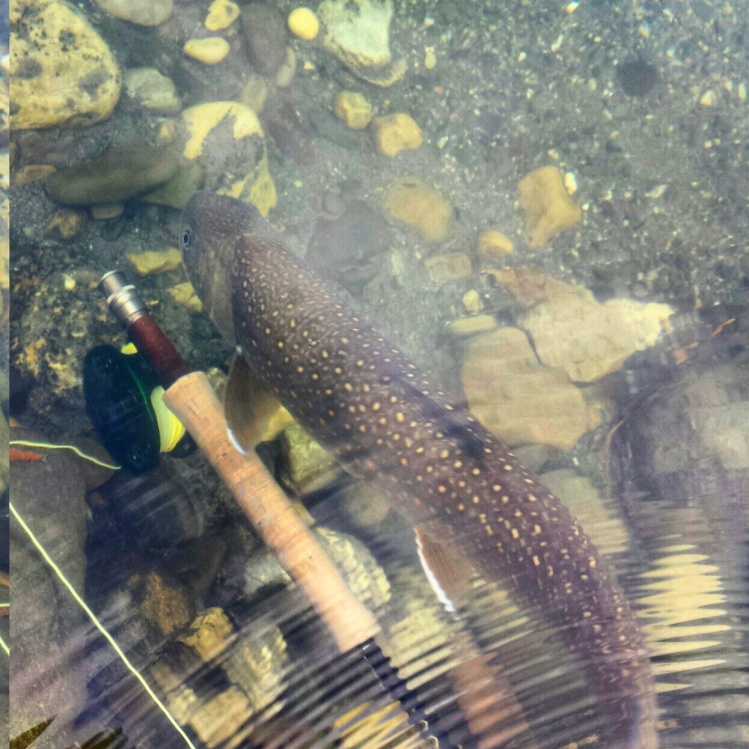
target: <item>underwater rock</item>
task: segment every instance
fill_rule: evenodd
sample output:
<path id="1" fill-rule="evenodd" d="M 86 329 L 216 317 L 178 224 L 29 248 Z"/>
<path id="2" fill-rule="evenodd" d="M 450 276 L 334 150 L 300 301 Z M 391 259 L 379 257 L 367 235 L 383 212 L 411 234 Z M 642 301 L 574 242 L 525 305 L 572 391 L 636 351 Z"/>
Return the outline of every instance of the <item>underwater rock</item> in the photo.
<path id="1" fill-rule="evenodd" d="M 133 68 L 126 71 L 124 79 L 126 95 L 136 104 L 143 109 L 154 114 L 174 115 L 180 111 L 181 103 L 174 84 L 171 79 L 163 75 L 155 68 Z"/>
<path id="2" fill-rule="evenodd" d="M 149 275 L 174 270 L 181 267 L 181 253 L 176 247 L 161 251 L 149 251 L 138 253 L 126 253 L 125 256 L 134 267 L 136 272 L 140 275 Z"/>
<path id="3" fill-rule="evenodd" d="M 288 28 L 295 36 L 303 40 L 310 41 L 317 37 L 319 30 L 319 22 L 317 17 L 311 9 L 306 7 L 299 7 L 291 11 L 287 19 Z"/>
<path id="4" fill-rule="evenodd" d="M 91 218 L 97 221 L 110 221 L 120 217 L 124 212 L 124 203 L 120 202 L 114 203 L 107 203 L 91 206 L 90 211 Z"/>
<path id="5" fill-rule="evenodd" d="M 373 118 L 372 126 L 378 151 L 382 154 L 393 157 L 403 150 L 416 150 L 422 145 L 422 133 L 417 123 L 408 115 L 404 113 L 395 113 L 388 116 Z"/>
<path id="6" fill-rule="evenodd" d="M 333 560 L 351 592 L 359 602 L 374 611 L 389 601 L 391 596 L 390 584 L 384 572 L 374 557 L 364 544 L 353 536 L 320 526 L 313 529 L 326 554 Z"/>
<path id="7" fill-rule="evenodd" d="M 242 86 L 239 98 L 239 102 L 249 107 L 257 114 L 262 113 L 269 94 L 269 83 L 261 76 L 249 77 Z"/>
<path id="8" fill-rule="evenodd" d="M 452 213 L 452 207 L 444 197 L 426 181 L 415 177 L 405 177 L 396 181 L 386 189 L 384 205 L 391 218 L 415 227 L 426 240 L 434 242 L 442 240 L 446 236 Z"/>
<path id="9" fill-rule="evenodd" d="M 276 203 L 277 195 L 269 170 L 263 130 L 257 116 L 252 109 L 237 102 L 224 101 L 201 104 L 187 109 L 182 112 L 178 142 L 183 148 L 183 154 L 187 159 L 196 161 L 205 168 L 205 188 L 253 203 L 264 217 Z"/>
<path id="10" fill-rule="evenodd" d="M 219 608 L 211 608 L 201 613 L 191 622 L 189 634 L 184 635 L 179 639 L 200 657 L 202 661 L 208 663 L 220 654 L 228 645 L 234 630 L 232 625 L 225 613 Z"/>
<path id="11" fill-rule="evenodd" d="M 13 618 L 13 668 L 10 675 L 11 735 L 15 736 L 53 715 L 57 716 L 49 730 L 50 746 L 68 746 L 72 740 L 72 724 L 87 702 L 86 682 L 92 677 L 91 665 L 85 656 L 86 639 L 83 612 L 60 580 L 43 560 L 27 535 L 14 523 L 11 527 L 10 563 L 13 568 L 13 606 L 18 615 Z M 79 469 L 80 460 L 68 451 L 46 451 L 25 447 L 19 448 L 32 455 L 42 455 L 43 461 L 29 458 L 14 462 L 10 483 L 14 506 L 29 528 L 76 590 L 83 595 L 86 564 L 84 548 L 86 537 L 86 483 Z M 36 435 L 13 429 L 12 439 L 41 439 Z"/>
<path id="12" fill-rule="evenodd" d="M 493 229 L 488 229 L 479 234 L 478 245 L 478 252 L 479 256 L 487 260 L 492 261 L 505 262 L 507 254 L 512 254 L 514 250 L 514 245 L 511 239 L 501 232 Z"/>
<path id="13" fill-rule="evenodd" d="M 625 94 L 631 96 L 642 97 L 648 94 L 655 86 L 659 79 L 657 68 L 641 59 L 626 61 L 617 66 L 616 71 L 617 80 Z"/>
<path id="14" fill-rule="evenodd" d="M 566 190 L 562 176 L 558 168 L 553 166 L 546 166 L 532 171 L 521 180 L 518 186 L 521 204 L 526 214 L 526 233 L 528 242 L 531 247 L 542 247 L 552 238 L 565 229 L 569 228 L 580 220 L 582 213 L 580 207 L 573 203 Z"/>
<path id="15" fill-rule="evenodd" d="M 362 201 L 350 200 L 338 218 L 332 219 L 322 217 L 317 220 L 305 258 L 313 266 L 323 275 L 335 281 L 356 296 L 360 295 L 364 285 L 375 276 L 378 266 L 377 260 L 390 249 L 392 242 L 392 231 L 386 220 Z"/>
<path id="16" fill-rule="evenodd" d="M 494 315 L 484 314 L 459 318 L 449 323 L 448 329 L 451 334 L 457 337 L 462 337 L 471 336 L 493 330 L 499 325 Z"/>
<path id="17" fill-rule="evenodd" d="M 143 140 L 135 139 L 105 152 L 93 161 L 57 171 L 46 180 L 45 187 L 50 198 L 59 204 L 72 205 L 94 205 L 124 201 L 141 195 L 155 189 L 170 180 L 178 170 L 180 162 L 177 154 L 163 147 L 154 146 Z"/>
<path id="18" fill-rule="evenodd" d="M 371 104 L 361 93 L 352 91 L 342 91 L 337 94 L 334 105 L 334 110 L 337 117 L 348 127 L 352 129 L 364 129 L 370 124 L 373 114 L 373 109 Z"/>
<path id="19" fill-rule="evenodd" d="M 323 550 L 335 564 L 349 588 L 359 602 L 371 608 L 377 608 L 390 600 L 390 584 L 384 572 L 366 546 L 353 536 L 316 525 L 312 530 Z M 254 555 L 247 563 L 245 571 L 245 593 L 250 595 L 265 586 L 290 584 L 291 580 L 278 561 L 270 552 L 263 552 Z"/>
<path id="20" fill-rule="evenodd" d="M 168 583 L 161 575 L 153 571 L 146 574 L 136 574 L 128 580 L 128 587 L 134 592 L 134 599 L 140 601 L 138 609 L 144 620 L 163 636 L 168 636 L 185 627 L 189 622 L 191 617 L 190 604 L 186 591 L 179 587 Z"/>
<path id="21" fill-rule="evenodd" d="M 521 445 L 531 442 L 555 446 L 565 451 L 571 449 L 587 430 L 598 426 L 600 419 L 598 409 L 588 405 L 579 389 L 573 385 L 563 371 L 540 366 L 524 332 L 515 328 L 501 328 L 472 339 L 468 345 L 461 373 L 461 379 L 470 410 L 485 427 L 510 446 Z"/>
<path id="22" fill-rule="evenodd" d="M 431 256 L 424 261 L 424 265 L 428 273 L 430 280 L 435 283 L 441 283 L 469 277 L 472 273 L 472 264 L 470 256 L 465 253 L 442 253 L 442 254 Z"/>
<path id="23" fill-rule="evenodd" d="M 240 15 L 240 9 L 238 5 L 230 0 L 214 0 L 209 7 L 207 16 L 204 23 L 206 30 L 213 32 L 227 29 Z"/>
<path id="24" fill-rule="evenodd" d="M 506 286 L 523 305 L 531 307 L 519 318 L 518 324 L 531 335 L 538 358 L 548 366 L 563 369 L 574 382 L 591 382 L 619 369 L 625 360 L 632 354 L 653 345 L 666 327 L 666 322 L 673 311 L 668 305 L 652 303 L 648 304 L 626 299 L 614 299 L 600 304 L 587 288 L 567 284 L 528 268 L 516 268 L 490 272 L 498 281 Z"/>
<path id="25" fill-rule="evenodd" d="M 183 51 L 186 55 L 203 63 L 209 65 L 216 65 L 226 58 L 230 50 L 230 46 L 228 41 L 221 37 L 214 36 L 205 38 L 195 39 L 191 39 L 186 42 L 183 47 Z"/>
<path id="26" fill-rule="evenodd" d="M 183 159 L 179 168 L 173 177 L 162 186 L 140 197 L 141 201 L 181 209 L 186 203 L 193 192 L 202 189 L 205 181 L 205 170 L 201 164 Z"/>
<path id="27" fill-rule="evenodd" d="M 282 435 L 283 453 L 283 463 L 281 469 L 281 473 L 284 484 L 300 494 L 304 494 L 327 485 L 342 470 L 331 454 L 310 437 L 300 425 L 294 424 L 283 431 Z"/>
<path id="28" fill-rule="evenodd" d="M 95 0 L 96 5 L 108 14 L 125 21 L 143 26 L 158 26 L 171 16 L 173 9 L 173 0 Z"/>
<path id="29" fill-rule="evenodd" d="M 294 51 L 291 47 L 287 47 L 285 60 L 276 73 L 273 79 L 273 83 L 280 88 L 285 88 L 291 85 L 296 72 L 296 55 Z"/>
<path id="30" fill-rule="evenodd" d="M 391 0 L 323 0 L 316 10 L 324 28 L 324 46 L 361 79 L 386 88 L 402 78 L 406 69 L 405 59 L 393 60 L 390 48 L 389 29 L 393 12 Z"/>
<path id="31" fill-rule="evenodd" d="M 256 715 L 262 712 L 264 720 L 274 715 L 283 707 L 283 677 L 288 667 L 286 644 L 280 631 L 275 625 L 265 620 L 256 621 L 253 627 L 237 632 L 225 612 L 217 607 L 198 614 L 190 626 L 190 633 L 181 638 L 181 643 L 194 654 L 190 659 L 184 655 L 176 659 L 169 651 L 150 667 L 150 676 L 166 695 L 170 712 L 181 725 L 190 727 L 206 747 L 233 747 L 239 745 L 252 727 L 251 722 Z M 222 675 L 213 686 L 202 676 L 209 668 Z"/>
<path id="32" fill-rule="evenodd" d="M 461 300 L 464 307 L 467 312 L 473 315 L 479 314 L 483 308 L 483 304 L 479 293 L 474 289 L 470 289 L 464 293 Z"/>
<path id="33" fill-rule="evenodd" d="M 13 129 L 21 129 L 89 125 L 101 121 L 110 115 L 120 97 L 121 75 L 114 55 L 83 15 L 61 0 L 17 0 L 11 7 L 12 41 L 10 55 L 10 66 L 13 83 L 11 91 Z"/>
<path id="34" fill-rule="evenodd" d="M 48 239 L 56 239 L 65 242 L 80 235 L 86 223 L 86 212 L 69 208 L 62 208 L 54 214 L 47 224 L 44 230 L 44 236 Z"/>
<path id="35" fill-rule="evenodd" d="M 248 55 L 250 62 L 255 70 L 262 75 L 269 77 L 273 77 L 286 60 L 287 33 L 285 20 L 282 14 L 275 6 L 262 2 L 254 2 L 242 7 L 242 24 L 248 47 Z"/>
<path id="36" fill-rule="evenodd" d="M 202 312 L 202 303 L 196 293 L 189 281 L 173 286 L 167 290 L 170 295 L 177 303 L 186 307 L 189 311 L 197 313 Z"/>

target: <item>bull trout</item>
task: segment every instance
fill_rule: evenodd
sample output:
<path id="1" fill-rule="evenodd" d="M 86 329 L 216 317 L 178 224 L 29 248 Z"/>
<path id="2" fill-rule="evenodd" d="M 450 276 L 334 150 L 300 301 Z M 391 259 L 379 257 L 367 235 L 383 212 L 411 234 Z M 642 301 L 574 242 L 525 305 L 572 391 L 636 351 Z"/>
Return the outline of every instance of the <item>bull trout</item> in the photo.
<path id="1" fill-rule="evenodd" d="M 621 590 L 585 532 L 558 499 L 517 461 L 508 448 L 479 424 L 469 411 L 453 404 L 421 370 L 358 315 L 345 293 L 332 287 L 287 249 L 283 238 L 249 203 L 200 191 L 192 196 L 184 209 L 181 242 L 184 265 L 196 291 L 222 334 L 233 344 L 259 380 L 318 442 L 327 447 L 352 474 L 380 483 L 405 518 L 472 565 L 486 580 L 500 581 L 519 600 L 562 635 L 596 693 L 605 727 L 602 746 L 619 749 L 652 749 L 657 746 L 652 674 L 640 631 Z"/>

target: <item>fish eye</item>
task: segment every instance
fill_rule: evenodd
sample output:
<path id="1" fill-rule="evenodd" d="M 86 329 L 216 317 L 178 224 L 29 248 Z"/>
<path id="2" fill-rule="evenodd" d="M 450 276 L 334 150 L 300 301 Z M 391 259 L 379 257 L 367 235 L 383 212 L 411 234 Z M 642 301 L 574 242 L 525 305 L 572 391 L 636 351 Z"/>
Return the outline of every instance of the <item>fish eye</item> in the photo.
<path id="1" fill-rule="evenodd" d="M 192 232 L 188 227 L 183 231 L 182 238 L 182 244 L 183 248 L 187 248 L 189 246 Z"/>

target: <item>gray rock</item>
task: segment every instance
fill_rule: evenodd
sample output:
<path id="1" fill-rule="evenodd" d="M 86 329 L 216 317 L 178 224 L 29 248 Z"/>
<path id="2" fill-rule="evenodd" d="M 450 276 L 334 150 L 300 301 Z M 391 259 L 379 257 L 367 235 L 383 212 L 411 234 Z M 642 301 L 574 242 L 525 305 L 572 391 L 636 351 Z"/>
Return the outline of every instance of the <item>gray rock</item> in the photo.
<path id="1" fill-rule="evenodd" d="M 135 139 L 109 150 L 93 161 L 56 172 L 48 178 L 45 185 L 49 197 L 57 203 L 71 205 L 94 205 L 124 201 L 152 191 L 168 182 L 177 173 L 181 162 L 179 156 L 166 148 L 153 146 L 141 139 Z"/>
<path id="2" fill-rule="evenodd" d="M 155 26 L 161 24 L 171 16 L 173 9 L 173 0 L 95 0 L 97 5 L 103 10 L 113 16 L 143 26 Z"/>
<path id="3" fill-rule="evenodd" d="M 48 718 L 57 716 L 44 735 L 50 746 L 67 746 L 76 738 L 72 723 L 87 701 L 86 683 L 90 675 L 85 652 L 87 633 L 83 611 L 54 572 L 44 561 L 28 536 L 16 522 L 11 527 L 11 564 L 14 570 L 12 594 L 13 622 L 13 668 L 11 676 L 11 735 L 15 736 Z M 78 592 L 83 593 L 86 562 L 84 551 L 86 528 L 85 481 L 74 458 L 69 454 L 57 451 L 45 454 L 44 461 L 14 462 L 11 480 L 11 494 L 14 507 L 68 580 Z"/>
<path id="4" fill-rule="evenodd" d="M 244 6 L 242 10 L 242 23 L 248 46 L 248 55 L 251 63 L 257 72 L 266 76 L 274 76 L 286 60 L 287 33 L 285 19 L 278 9 L 268 4 L 260 2 Z"/>

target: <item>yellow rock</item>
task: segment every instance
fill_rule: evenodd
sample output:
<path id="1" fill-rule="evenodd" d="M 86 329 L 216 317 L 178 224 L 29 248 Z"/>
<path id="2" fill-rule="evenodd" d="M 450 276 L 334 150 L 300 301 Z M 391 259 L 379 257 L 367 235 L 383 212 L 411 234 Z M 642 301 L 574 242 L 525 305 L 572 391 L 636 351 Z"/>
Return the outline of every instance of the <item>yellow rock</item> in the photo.
<path id="1" fill-rule="evenodd" d="M 309 41 L 315 39 L 319 31 L 319 22 L 317 17 L 311 9 L 306 7 L 300 7 L 293 10 L 289 15 L 287 21 L 290 32 L 301 39 Z"/>
<path id="2" fill-rule="evenodd" d="M 126 257 L 131 263 L 139 275 L 147 275 L 174 270 L 181 266 L 181 255 L 179 250 L 174 247 L 164 251 L 149 251 L 141 253 L 126 253 Z"/>
<path id="3" fill-rule="evenodd" d="M 458 337 L 462 337 L 475 335 L 479 333 L 484 333 L 495 329 L 498 325 L 496 318 L 488 313 L 459 318 L 451 322 L 448 328 L 451 333 Z"/>
<path id="4" fill-rule="evenodd" d="M 221 37 L 209 37 L 200 39 L 191 39 L 186 42 L 183 48 L 185 54 L 205 64 L 214 65 L 224 60 L 230 50 L 230 46 L 227 40 Z"/>
<path id="5" fill-rule="evenodd" d="M 473 338 L 468 345 L 461 376 L 463 386 L 470 409 L 483 425 L 511 446 L 533 443 L 550 445 L 565 450 L 571 449 L 586 431 L 597 426 L 600 420 L 599 411 L 587 404 L 580 390 L 571 383 L 563 371 L 540 366 L 524 332 L 515 328 L 500 328 L 494 331 Z"/>
<path id="6" fill-rule="evenodd" d="M 503 260 L 507 254 L 511 254 L 514 250 L 514 245 L 511 239 L 497 230 L 489 229 L 481 233 L 478 242 L 478 254 L 489 260 Z"/>
<path id="7" fill-rule="evenodd" d="M 375 118 L 372 123 L 377 146 L 380 153 L 391 157 L 403 150 L 412 150 L 420 147 L 423 141 L 421 129 L 415 121 L 408 115 L 404 113 L 396 113 L 388 116 Z"/>
<path id="8" fill-rule="evenodd" d="M 209 7 L 209 11 L 204 24 L 207 30 L 213 32 L 223 30 L 229 27 L 240 15 L 240 10 L 238 5 L 230 0 L 214 0 Z"/>
<path id="9" fill-rule="evenodd" d="M 207 186 L 217 192 L 250 202 L 265 216 L 276 203 L 277 193 L 268 168 L 267 154 L 264 145 L 264 134 L 256 113 L 250 108 L 237 102 L 211 102 L 186 109 L 181 115 L 188 132 L 188 138 L 183 151 L 184 156 L 190 160 L 203 157 L 208 171 Z M 243 164 L 237 160 L 232 167 L 239 171 L 248 168 L 250 172 L 244 175 L 227 174 L 211 175 L 211 153 L 203 153 L 211 133 L 220 141 L 219 133 L 226 128 L 235 142 L 260 136 L 262 147 L 255 163 Z M 214 188 L 211 183 L 220 177 L 222 182 Z M 242 143 L 237 143 L 237 151 L 242 152 Z"/>
<path id="10" fill-rule="evenodd" d="M 563 230 L 576 224 L 581 219 L 581 209 L 573 203 L 564 186 L 562 175 L 557 167 L 549 166 L 536 169 L 524 177 L 518 185 L 521 204 L 526 214 L 526 233 L 529 244 L 533 247 L 542 247 L 550 239 Z"/>
<path id="11" fill-rule="evenodd" d="M 368 101 L 361 93 L 350 91 L 342 91 L 337 94 L 335 101 L 334 109 L 336 116 L 346 124 L 349 128 L 356 129 L 363 129 L 367 127 L 372 120 L 373 112 L 372 106 Z"/>
<path id="12" fill-rule="evenodd" d="M 168 292 L 177 303 L 181 304 L 193 312 L 202 312 L 202 303 L 196 293 L 190 282 L 184 282 L 168 289 Z"/>
<path id="13" fill-rule="evenodd" d="M 77 237 L 82 231 L 86 221 L 86 215 L 84 211 L 70 208 L 66 208 L 57 211 L 46 225 L 44 235 L 47 237 L 66 241 Z"/>
<path id="14" fill-rule="evenodd" d="M 492 272 L 496 279 L 508 287 L 522 305 L 528 308 L 519 320 L 519 325 L 531 335 L 538 358 L 547 366 L 563 369 L 574 382 L 591 382 L 619 369 L 625 360 L 633 353 L 653 345 L 666 326 L 666 321 L 673 311 L 668 305 L 652 303 L 646 304 L 627 299 L 614 299 L 600 304 L 587 288 L 567 284 L 539 272 L 521 268 Z"/>
<path id="15" fill-rule="evenodd" d="M 17 0 L 12 3 L 11 14 L 13 30 L 10 55 L 12 117 L 11 124 L 14 129 L 42 128 L 60 126 L 91 125 L 108 117 L 119 100 L 121 89 L 121 74 L 115 58 L 105 43 L 82 14 L 61 0 Z"/>
<path id="16" fill-rule="evenodd" d="M 473 315 L 477 314 L 482 310 L 483 306 L 479 293 L 474 288 L 464 293 L 462 300 L 465 310 Z"/>
<path id="17" fill-rule="evenodd" d="M 233 627 L 226 614 L 219 608 L 215 607 L 205 611 L 196 617 L 190 625 L 190 634 L 181 637 L 179 640 L 196 652 L 204 662 L 208 662 L 222 652 L 230 645 L 234 631 Z"/>
<path id="18" fill-rule="evenodd" d="M 443 196 L 425 181 L 414 177 L 406 177 L 397 181 L 388 188 L 384 201 L 385 207 L 391 218 L 411 225 L 418 229 L 424 238 L 430 241 L 439 241 L 446 236 L 452 212 L 452 207 Z"/>

